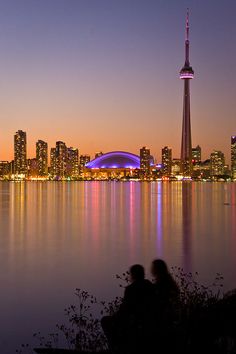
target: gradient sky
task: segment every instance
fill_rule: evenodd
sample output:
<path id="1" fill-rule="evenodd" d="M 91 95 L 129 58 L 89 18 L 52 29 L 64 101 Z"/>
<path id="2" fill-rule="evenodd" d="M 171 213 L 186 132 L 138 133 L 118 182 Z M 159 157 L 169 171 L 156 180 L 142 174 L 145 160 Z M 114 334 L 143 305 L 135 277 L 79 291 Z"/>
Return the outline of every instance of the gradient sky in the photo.
<path id="1" fill-rule="evenodd" d="M 64 140 L 68 146 L 78 147 L 81 154 L 87 153 L 93 155 L 95 151 L 125 150 L 138 153 L 140 147 L 146 145 L 150 147 L 153 154 L 160 160 L 160 150 L 165 145 L 172 146 L 174 157 L 179 157 L 181 132 L 183 83 L 177 76 L 184 62 L 184 32 L 186 8 L 190 7 L 190 61 L 195 71 L 195 78 L 191 83 L 191 112 L 193 145 L 201 144 L 203 152 L 203 158 L 207 158 L 213 149 L 222 149 L 229 159 L 230 143 L 230 136 L 236 132 L 236 0 L 177 0 L 0 0 L 0 160 L 13 159 L 13 135 L 16 130 L 21 129 L 27 132 L 29 157 L 35 157 L 35 143 L 39 138 L 47 141 L 50 147 L 55 145 L 55 140 Z"/>

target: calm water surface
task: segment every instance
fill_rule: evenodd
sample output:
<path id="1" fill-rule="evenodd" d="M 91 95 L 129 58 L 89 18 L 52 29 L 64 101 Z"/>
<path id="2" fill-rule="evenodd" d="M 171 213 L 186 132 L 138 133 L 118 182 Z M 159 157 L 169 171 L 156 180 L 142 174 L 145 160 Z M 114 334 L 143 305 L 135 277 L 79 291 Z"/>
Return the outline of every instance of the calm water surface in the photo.
<path id="1" fill-rule="evenodd" d="M 42 183 L 38 182 L 16 183 L 0 182 L 0 281 L 1 287 L 0 298 L 0 340 L 1 354 L 13 353 L 20 343 L 31 342 L 31 334 L 38 330 L 50 333 L 56 323 L 62 320 L 64 307 L 74 302 L 74 289 L 78 287 L 88 290 L 102 299 L 109 299 L 120 292 L 113 275 L 125 271 L 130 264 L 138 262 L 146 265 L 148 274 L 150 261 L 157 256 L 167 260 L 169 264 L 183 267 L 188 271 L 199 271 L 203 282 L 212 282 L 217 271 L 224 275 L 225 290 L 236 287 L 236 183 L 146 183 L 132 182 L 128 183 L 106 182 L 50 182 Z"/>

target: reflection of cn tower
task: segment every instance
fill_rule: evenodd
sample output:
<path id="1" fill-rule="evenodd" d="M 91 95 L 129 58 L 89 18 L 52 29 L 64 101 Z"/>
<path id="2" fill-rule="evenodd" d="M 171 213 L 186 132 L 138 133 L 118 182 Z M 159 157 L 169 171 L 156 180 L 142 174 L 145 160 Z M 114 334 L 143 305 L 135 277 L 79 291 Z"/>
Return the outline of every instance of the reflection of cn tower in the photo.
<path id="1" fill-rule="evenodd" d="M 186 183 L 182 183 L 182 222 L 183 244 L 183 268 L 187 271 L 191 271 L 192 269 L 192 240 L 193 236 L 192 223 L 193 217 L 192 200 L 192 196 L 193 184 L 188 182 L 184 182 Z"/>
<path id="2" fill-rule="evenodd" d="M 184 176 L 190 176 L 192 169 L 192 149 L 191 132 L 190 109 L 190 81 L 194 76 L 194 71 L 190 65 L 189 58 L 189 13 L 187 10 L 186 27 L 185 52 L 185 63 L 183 67 L 180 72 L 180 78 L 184 80 L 184 86 L 183 109 L 183 115 L 182 132 L 181 155 L 182 172 Z"/>

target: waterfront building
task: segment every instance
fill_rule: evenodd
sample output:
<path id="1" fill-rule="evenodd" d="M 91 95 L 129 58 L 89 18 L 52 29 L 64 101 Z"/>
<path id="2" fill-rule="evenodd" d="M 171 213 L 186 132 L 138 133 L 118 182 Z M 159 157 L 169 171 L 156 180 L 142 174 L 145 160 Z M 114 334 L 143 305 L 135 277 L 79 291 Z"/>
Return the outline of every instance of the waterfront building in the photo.
<path id="1" fill-rule="evenodd" d="M 170 147 L 165 146 L 162 150 L 162 174 L 165 176 L 169 176 L 171 175 L 172 161 L 172 149 L 168 148 Z"/>
<path id="2" fill-rule="evenodd" d="M 191 176 L 192 170 L 192 146 L 191 131 L 190 108 L 190 81 L 194 76 L 194 72 L 191 66 L 190 67 L 189 54 L 189 14 L 187 11 L 186 26 L 185 51 L 185 63 L 183 67 L 180 72 L 180 77 L 184 82 L 183 108 L 182 134 L 181 149 L 181 171 L 184 176 Z"/>
<path id="3" fill-rule="evenodd" d="M 38 164 L 38 175 L 41 176 L 47 176 L 48 172 L 48 144 L 45 142 L 41 140 L 38 140 L 36 144 L 36 157 Z"/>
<path id="4" fill-rule="evenodd" d="M 226 164 L 224 167 L 224 175 L 228 177 L 230 180 L 231 174 L 231 172 L 229 164 Z"/>
<path id="5" fill-rule="evenodd" d="M 68 154 L 66 145 L 65 143 L 61 141 L 57 141 L 56 144 L 55 154 L 56 162 L 56 177 L 60 179 L 60 178 L 64 178 L 66 174 L 66 166 Z"/>
<path id="6" fill-rule="evenodd" d="M 50 169 L 49 171 L 51 176 L 54 177 L 56 176 L 56 148 L 51 148 L 50 153 Z"/>
<path id="7" fill-rule="evenodd" d="M 147 147 L 142 147 L 140 150 L 140 173 L 142 177 L 149 177 L 150 173 L 150 168 L 152 156 L 150 154 L 150 149 L 146 148 Z"/>
<path id="8" fill-rule="evenodd" d="M 217 176 L 224 175 L 225 158 L 224 153 L 220 151 L 215 150 L 211 153 L 210 160 L 210 164 L 211 176 Z"/>
<path id="9" fill-rule="evenodd" d="M 232 136 L 231 137 L 231 175 L 233 180 L 236 180 L 236 135 Z"/>
<path id="10" fill-rule="evenodd" d="M 22 175 L 26 176 L 27 174 L 27 145 L 26 132 L 22 131 L 23 130 L 19 130 L 15 133 L 14 138 L 14 173 L 18 175 Z"/>
<path id="11" fill-rule="evenodd" d="M 80 158 L 80 166 L 83 167 L 88 163 L 90 162 L 90 156 L 88 155 L 81 155 Z"/>
<path id="12" fill-rule="evenodd" d="M 71 177 L 77 177 L 79 173 L 79 152 L 77 148 L 70 147 L 67 149 L 67 153 L 66 170 L 66 176 Z"/>
<path id="13" fill-rule="evenodd" d="M 0 161 L 0 178 L 9 178 L 11 173 L 11 163 L 10 165 L 9 161 Z"/>
<path id="14" fill-rule="evenodd" d="M 174 158 L 172 161 L 171 172 L 172 175 L 175 176 L 180 175 L 180 174 L 182 170 L 182 163 L 181 159 Z"/>
<path id="15" fill-rule="evenodd" d="M 33 178 L 37 178 L 39 174 L 39 168 L 38 159 L 36 158 L 32 158 L 27 160 L 27 166 L 28 174 L 27 172 L 28 177 Z"/>
<path id="16" fill-rule="evenodd" d="M 200 180 L 204 179 L 205 180 L 209 180 L 211 176 L 211 163 L 210 159 L 206 159 L 208 160 L 198 162 L 193 165 L 192 177 L 195 179 L 200 179 Z"/>
<path id="17" fill-rule="evenodd" d="M 192 160 L 193 164 L 199 164 L 201 161 L 201 148 L 198 144 L 195 148 L 192 148 Z"/>

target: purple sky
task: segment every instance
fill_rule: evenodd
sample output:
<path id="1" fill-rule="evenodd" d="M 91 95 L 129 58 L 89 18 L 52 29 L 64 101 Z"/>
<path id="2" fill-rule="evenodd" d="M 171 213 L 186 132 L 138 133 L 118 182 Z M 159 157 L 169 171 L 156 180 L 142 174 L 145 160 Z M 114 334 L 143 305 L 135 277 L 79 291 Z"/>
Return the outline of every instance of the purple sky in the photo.
<path id="1" fill-rule="evenodd" d="M 236 133 L 236 43 L 236 2 L 232 0 L 184 1 L 152 0 L 0 0 L 0 160 L 13 158 L 13 135 L 16 130 L 21 129 L 27 131 L 28 143 L 28 157 L 35 156 L 35 143 L 39 138 L 48 141 L 50 147 L 54 145 L 56 140 L 63 140 L 70 146 L 78 147 L 81 154 L 86 153 L 93 155 L 95 151 L 125 150 L 137 153 L 143 145 L 149 146 L 153 154 L 160 161 L 160 150 L 165 144 L 173 147 L 173 157 L 179 157 L 181 132 L 183 83 L 178 78 L 178 73 L 184 62 L 184 31 L 186 8 L 190 7 L 190 61 L 195 71 L 195 78 L 191 83 L 191 112 L 193 145 L 201 144 L 203 152 L 203 158 L 207 158 L 213 149 L 223 150 L 229 159 L 230 145 L 230 136 Z"/>

